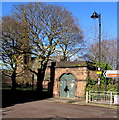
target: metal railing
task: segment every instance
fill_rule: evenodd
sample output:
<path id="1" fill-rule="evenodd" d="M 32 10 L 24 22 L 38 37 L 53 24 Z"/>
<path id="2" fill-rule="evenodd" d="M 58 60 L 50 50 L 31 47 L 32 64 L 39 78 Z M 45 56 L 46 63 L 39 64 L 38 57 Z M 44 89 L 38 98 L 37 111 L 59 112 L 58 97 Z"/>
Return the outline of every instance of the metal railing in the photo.
<path id="1" fill-rule="evenodd" d="M 89 94 L 88 98 L 89 96 L 88 101 L 90 103 L 97 103 L 106 104 L 115 105 L 119 105 L 119 92 L 105 91 L 89 91 L 89 92 L 88 96 Z"/>

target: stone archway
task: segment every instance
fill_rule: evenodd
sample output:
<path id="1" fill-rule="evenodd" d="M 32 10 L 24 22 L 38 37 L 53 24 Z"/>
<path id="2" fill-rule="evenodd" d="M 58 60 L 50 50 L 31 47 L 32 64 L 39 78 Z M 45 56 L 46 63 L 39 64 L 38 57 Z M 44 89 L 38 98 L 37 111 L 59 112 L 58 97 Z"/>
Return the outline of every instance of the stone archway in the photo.
<path id="1" fill-rule="evenodd" d="M 69 98 L 75 98 L 76 86 L 76 79 L 74 75 L 70 73 L 65 73 L 61 75 L 59 79 L 60 83 L 60 87 L 59 85 L 60 89 L 59 87 L 60 97 Z"/>

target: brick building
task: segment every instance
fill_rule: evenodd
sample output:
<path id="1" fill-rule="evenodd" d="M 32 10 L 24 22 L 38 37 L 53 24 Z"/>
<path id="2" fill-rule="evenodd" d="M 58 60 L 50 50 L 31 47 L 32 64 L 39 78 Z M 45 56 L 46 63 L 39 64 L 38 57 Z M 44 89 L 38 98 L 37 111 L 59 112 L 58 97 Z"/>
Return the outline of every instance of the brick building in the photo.
<path id="1" fill-rule="evenodd" d="M 54 65 L 54 68 L 50 66 L 47 68 L 46 72 L 46 76 L 50 76 L 51 75 L 54 77 L 50 77 L 50 81 L 52 82 L 53 80 L 53 96 L 56 97 L 74 98 L 79 98 L 83 97 L 85 92 L 86 82 L 87 79 L 90 75 L 90 78 L 95 79 L 97 79 L 97 76 L 95 71 L 96 69 L 93 64 L 94 63 L 83 61 L 75 61 L 71 62 L 56 62 L 56 65 Z M 51 74 L 49 75 L 49 72 Z"/>
<path id="2" fill-rule="evenodd" d="M 44 88 L 47 88 L 47 86 L 50 93 L 52 92 L 54 97 L 58 97 L 73 98 L 80 98 L 84 96 L 86 84 L 87 78 L 89 77 L 96 80 L 97 78 L 96 72 L 96 68 L 95 68 L 93 63 L 85 61 L 67 61 L 65 62 L 60 61 L 56 62 L 50 62 L 47 67 L 44 80 L 43 83 Z M 25 82 L 29 82 L 31 84 L 36 84 L 37 80 L 37 78 L 35 74 L 31 73 L 31 72 L 26 70 L 24 73 L 26 73 L 25 74 L 17 78 L 17 81 Z M 38 67 L 38 59 L 32 59 L 30 62 L 30 64 L 33 70 L 37 71 Z"/>

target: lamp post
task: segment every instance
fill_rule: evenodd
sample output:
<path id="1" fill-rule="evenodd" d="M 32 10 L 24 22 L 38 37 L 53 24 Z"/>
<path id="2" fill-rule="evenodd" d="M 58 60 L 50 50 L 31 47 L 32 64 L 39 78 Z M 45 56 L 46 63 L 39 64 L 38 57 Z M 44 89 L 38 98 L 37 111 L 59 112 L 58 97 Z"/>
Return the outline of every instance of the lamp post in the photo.
<path id="1" fill-rule="evenodd" d="M 98 71 L 100 71 L 100 67 L 101 57 L 101 14 L 99 14 L 95 12 L 94 12 L 91 17 L 93 19 L 97 19 L 98 17 L 99 23 L 99 55 L 98 53 L 99 60 L 99 64 Z M 98 76 L 98 90 L 100 90 L 100 73 Z"/>

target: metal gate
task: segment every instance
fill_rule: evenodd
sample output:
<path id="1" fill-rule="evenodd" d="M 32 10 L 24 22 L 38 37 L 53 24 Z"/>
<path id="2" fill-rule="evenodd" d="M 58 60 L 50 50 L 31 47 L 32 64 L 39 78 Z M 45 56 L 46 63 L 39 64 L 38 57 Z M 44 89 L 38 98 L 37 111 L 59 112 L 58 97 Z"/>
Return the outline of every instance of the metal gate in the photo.
<path id="1" fill-rule="evenodd" d="M 60 78 L 60 97 L 73 98 L 75 98 L 75 95 L 76 83 L 75 77 L 73 75 L 69 73 L 70 74 L 63 74 Z"/>

